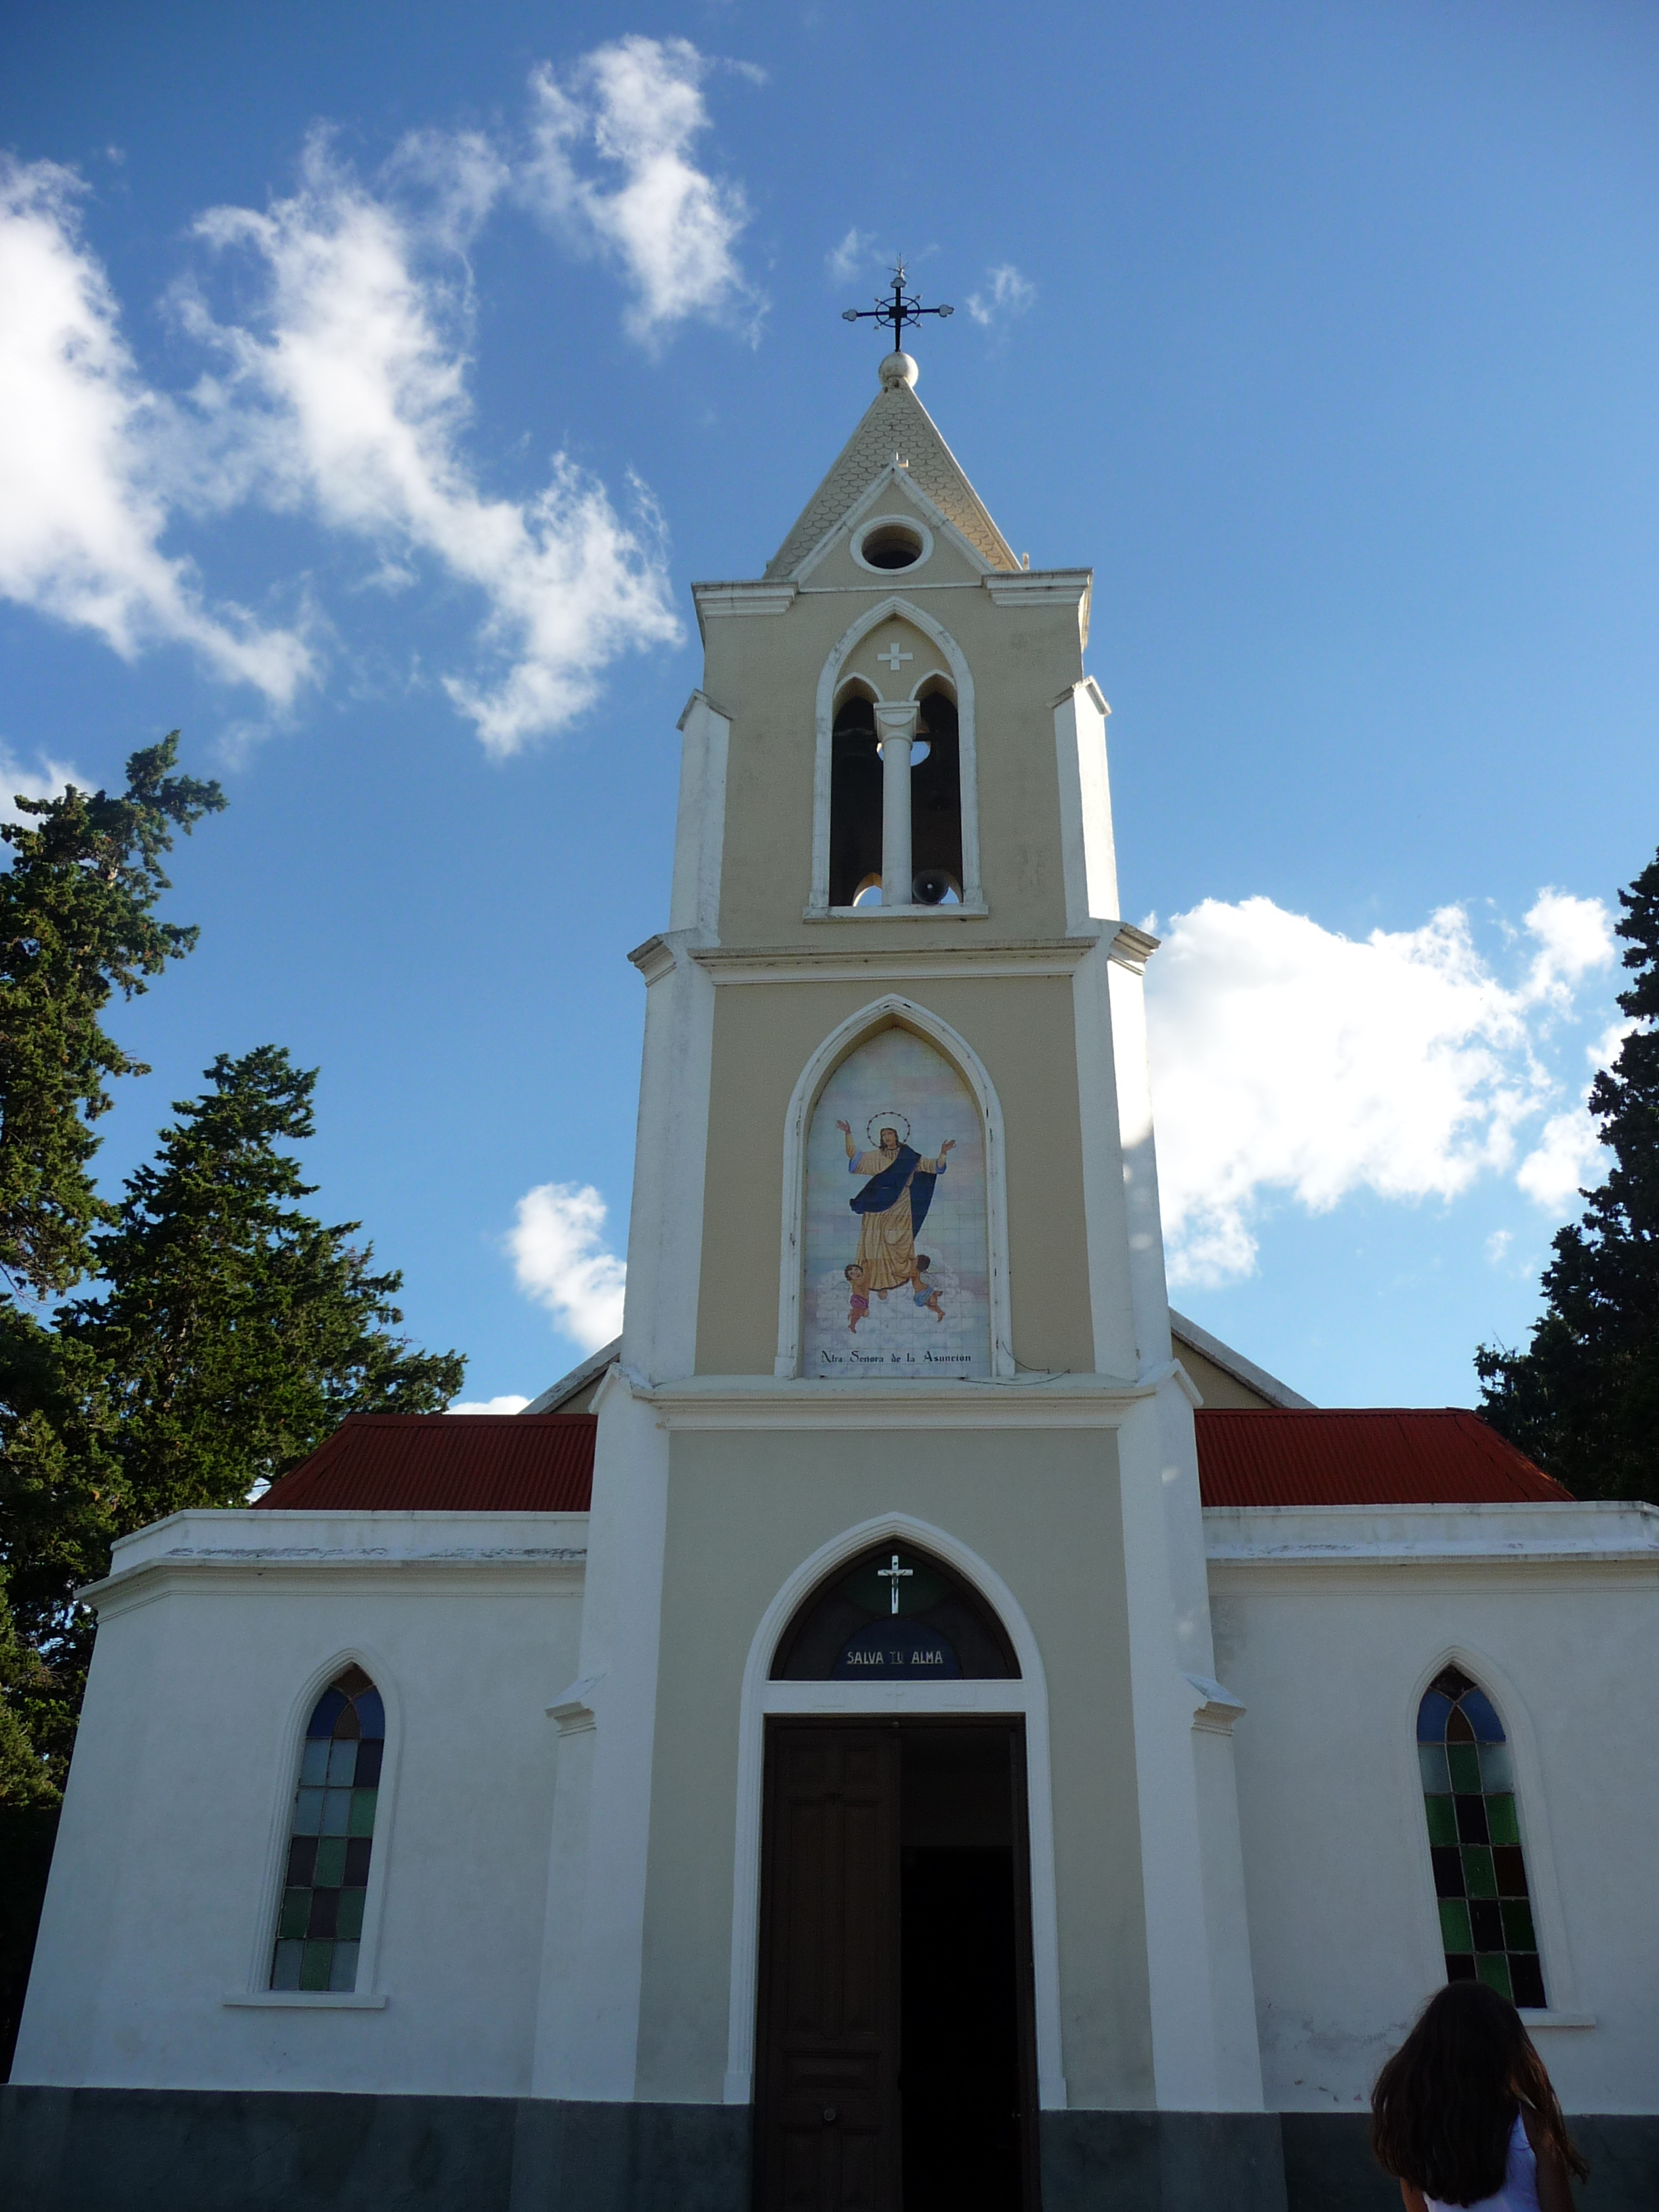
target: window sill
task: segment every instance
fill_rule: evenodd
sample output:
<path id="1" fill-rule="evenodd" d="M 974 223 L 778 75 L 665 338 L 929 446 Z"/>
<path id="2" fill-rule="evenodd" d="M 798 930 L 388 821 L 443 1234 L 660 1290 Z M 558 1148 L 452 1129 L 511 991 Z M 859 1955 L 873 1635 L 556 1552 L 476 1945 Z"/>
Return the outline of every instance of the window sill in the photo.
<path id="1" fill-rule="evenodd" d="M 324 2010 L 381 2009 L 386 2007 L 387 1996 L 356 1992 L 262 1990 L 238 1992 L 225 1996 L 221 2002 L 226 2007 Z"/>
<path id="2" fill-rule="evenodd" d="M 988 915 L 988 906 L 981 900 L 944 905 L 806 908 L 803 919 L 810 922 L 850 920 L 867 922 L 884 921 L 943 921 L 986 918 Z"/>
<path id="3" fill-rule="evenodd" d="M 1518 2008 L 1521 2020 L 1529 2031 L 1537 2028 L 1584 2029 L 1596 2026 L 1595 2016 L 1591 2013 L 1547 2008 Z"/>

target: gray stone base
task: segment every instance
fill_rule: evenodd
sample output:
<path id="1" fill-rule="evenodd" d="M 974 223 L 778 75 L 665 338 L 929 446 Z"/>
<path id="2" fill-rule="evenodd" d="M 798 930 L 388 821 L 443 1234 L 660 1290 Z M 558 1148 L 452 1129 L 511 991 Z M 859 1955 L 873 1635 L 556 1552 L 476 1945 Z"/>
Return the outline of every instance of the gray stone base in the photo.
<path id="1" fill-rule="evenodd" d="M 68 2090 L 15 2084 L 0 2089 L 0 2212 L 750 2212 L 749 2110 L 740 2107 L 570 2103 L 495 2099 L 249 2092 Z M 1371 2162 L 1364 2116 L 1064 2112 L 1042 2115 L 1042 2212 L 1395 2212 L 1399 2191 Z M 1659 2203 L 1659 2117 L 1589 2116 L 1569 2120 L 1593 2172 L 1577 2194 L 1583 2212 L 1652 2212 Z"/>
<path id="2" fill-rule="evenodd" d="M 1291 2212 L 1287 2202 L 1277 2114 L 1069 2111 L 1044 2112 L 1040 2120 L 1042 2212 Z"/>
<path id="3" fill-rule="evenodd" d="M 1370 2153 L 1367 2115 L 1286 2113 L 1281 2116 L 1288 2212 L 1400 2212 L 1399 2185 L 1379 2172 Z M 1568 2115 L 1568 2129 L 1590 2166 L 1589 2179 L 1573 2185 L 1580 2212 L 1652 2212 L 1659 2204 L 1659 2116 Z"/>

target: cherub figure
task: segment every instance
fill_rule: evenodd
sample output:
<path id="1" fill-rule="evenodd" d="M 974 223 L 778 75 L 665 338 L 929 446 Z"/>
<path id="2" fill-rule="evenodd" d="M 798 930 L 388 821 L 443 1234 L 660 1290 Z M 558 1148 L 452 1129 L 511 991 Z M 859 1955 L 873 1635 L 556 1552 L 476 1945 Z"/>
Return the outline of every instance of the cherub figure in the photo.
<path id="1" fill-rule="evenodd" d="M 926 1255 L 917 1255 L 910 1279 L 915 1306 L 933 1311 L 937 1321 L 942 1322 L 945 1316 L 938 1289 L 927 1280 L 927 1273 L 931 1265 L 931 1257 Z"/>
<path id="2" fill-rule="evenodd" d="M 860 1321 L 867 1316 L 869 1311 L 868 1279 L 867 1271 L 855 1261 L 848 1265 L 843 1273 L 850 1290 L 849 1331 L 855 1333 Z"/>

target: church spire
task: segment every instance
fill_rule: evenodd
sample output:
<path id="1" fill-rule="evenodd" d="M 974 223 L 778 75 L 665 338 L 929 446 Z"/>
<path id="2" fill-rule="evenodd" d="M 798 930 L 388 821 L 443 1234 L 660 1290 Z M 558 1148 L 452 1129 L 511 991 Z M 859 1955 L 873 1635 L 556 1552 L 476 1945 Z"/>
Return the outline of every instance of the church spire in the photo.
<path id="1" fill-rule="evenodd" d="M 845 519 L 883 473 L 896 465 L 906 470 L 909 480 L 991 569 L 1017 571 L 1021 565 L 924 406 L 915 395 L 919 366 L 908 352 L 890 352 L 878 365 L 881 389 L 764 572 L 769 580 L 790 577 Z"/>

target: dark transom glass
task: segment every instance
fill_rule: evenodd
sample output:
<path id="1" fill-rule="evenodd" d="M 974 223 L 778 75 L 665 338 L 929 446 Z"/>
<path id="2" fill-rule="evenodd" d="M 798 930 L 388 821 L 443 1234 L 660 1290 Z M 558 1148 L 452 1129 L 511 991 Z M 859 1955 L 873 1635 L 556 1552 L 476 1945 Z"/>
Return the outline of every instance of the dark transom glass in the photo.
<path id="1" fill-rule="evenodd" d="M 385 1735 L 383 1700 L 365 1671 L 352 1664 L 320 1696 L 311 1716 L 301 1752 L 286 1871 L 278 1915 L 270 1984 L 273 1990 L 349 1992 L 356 1984 Z"/>
<path id="2" fill-rule="evenodd" d="M 1547 2002 L 1519 1831 L 1510 1752 L 1501 1721 L 1487 1697 L 1462 1669 L 1449 1665 L 1437 1676 L 1420 1702 L 1417 1729 L 1418 1748 L 1448 1981 L 1479 1978 L 1522 2006 L 1543 2008 Z"/>
<path id="3" fill-rule="evenodd" d="M 977 1593 L 936 1558 L 887 1543 L 838 1571 L 803 1604 L 781 1642 L 771 1671 L 773 1680 L 1010 1679 L 1019 1675 L 1018 1662 L 1001 1624 Z"/>

